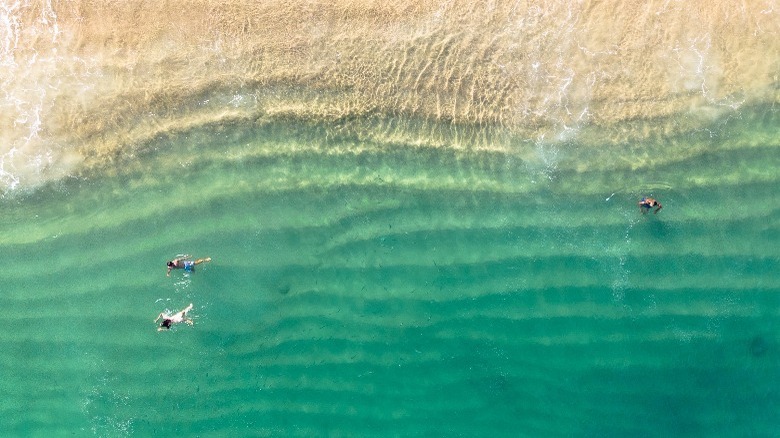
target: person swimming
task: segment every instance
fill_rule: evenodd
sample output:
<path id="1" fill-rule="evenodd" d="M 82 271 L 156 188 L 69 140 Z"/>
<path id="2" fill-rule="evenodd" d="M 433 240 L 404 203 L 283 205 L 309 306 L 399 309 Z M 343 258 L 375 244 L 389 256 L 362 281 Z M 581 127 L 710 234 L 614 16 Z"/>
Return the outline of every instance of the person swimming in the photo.
<path id="1" fill-rule="evenodd" d="M 184 255 L 167 262 L 167 276 L 170 276 L 171 269 L 183 269 L 187 272 L 192 272 L 195 266 L 202 263 L 211 261 L 211 257 L 202 258 L 194 260 L 189 260 L 190 255 Z"/>
<path id="2" fill-rule="evenodd" d="M 189 311 L 193 308 L 193 304 L 191 302 L 186 308 L 176 313 L 172 314 L 166 314 L 165 312 L 161 312 L 154 321 L 155 323 L 161 319 L 163 319 L 158 328 L 158 331 L 166 330 L 171 328 L 173 324 L 183 322 L 189 325 L 194 325 L 193 321 L 186 316 Z"/>
<path id="3" fill-rule="evenodd" d="M 643 197 L 641 201 L 638 204 L 640 210 L 644 215 L 648 211 L 654 207 L 657 207 L 654 212 L 655 215 L 661 208 L 662 210 L 662 205 L 653 198 L 651 197 Z"/>

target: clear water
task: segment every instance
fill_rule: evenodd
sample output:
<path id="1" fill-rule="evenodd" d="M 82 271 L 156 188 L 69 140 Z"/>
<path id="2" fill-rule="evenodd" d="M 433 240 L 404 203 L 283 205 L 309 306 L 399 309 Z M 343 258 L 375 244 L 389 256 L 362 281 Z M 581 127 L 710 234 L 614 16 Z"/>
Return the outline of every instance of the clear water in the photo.
<path id="1" fill-rule="evenodd" d="M 5 154 L 6 189 L 0 217 L 0 373 L 0 431 L 4 436 L 123 435 L 244 436 L 775 436 L 780 425 L 780 340 L 777 329 L 780 281 L 778 114 L 770 91 L 762 103 L 734 106 L 705 119 L 684 110 L 642 123 L 631 120 L 585 123 L 570 132 L 557 107 L 548 110 L 553 124 L 530 135 L 525 125 L 504 126 L 504 109 L 490 105 L 490 122 L 446 119 L 402 110 L 415 100 L 397 103 L 399 112 L 362 112 L 340 119 L 293 110 L 278 117 L 193 120 L 202 109 L 186 98 L 160 117 L 188 122 L 134 133 L 135 119 L 117 122 L 125 131 L 105 130 L 103 146 L 111 150 L 112 135 L 131 137 L 125 150 L 94 154 L 95 137 L 75 133 L 68 140 L 89 150 L 80 165 L 31 172 L 43 178 L 22 177 L 25 149 Z M 181 309 L 192 301 L 195 324 L 157 333 L 153 320 L 160 311 Z M 181 252 L 214 259 L 191 274 L 176 271 L 166 278 L 165 262 Z M 636 202 L 651 194 L 665 206 L 659 214 L 641 215 Z M 311 86 L 315 114 L 333 90 Z M 52 145 L 55 135 L 41 131 L 41 144 Z M 272 94 L 271 85 L 260 83 L 256 90 Z M 425 41 L 440 41 L 435 31 Z"/>
<path id="2" fill-rule="evenodd" d="M 289 158 L 229 157 L 254 150 L 251 143 L 268 141 L 261 131 L 213 156 L 181 143 L 143 157 L 144 170 L 64 182 L 5 202 L 3 220 L 3 412 L 1 428 L 12 434 L 183 434 L 400 435 L 561 435 L 774 434 L 778 418 L 778 249 L 776 180 L 722 183 L 712 174 L 776 174 L 778 155 L 770 145 L 716 154 L 659 170 L 667 180 L 713 179 L 707 184 L 656 186 L 665 208 L 657 215 L 640 215 L 635 203 L 642 191 L 608 186 L 590 193 L 603 180 L 626 178 L 624 185 L 641 187 L 648 174 L 616 175 L 611 172 L 562 172 L 513 192 L 515 178 L 533 178 L 505 163 L 505 156 L 432 153 L 410 149 L 333 157 L 313 153 Z M 193 301 L 195 325 L 158 334 L 152 320 L 162 309 L 176 310 Z M 214 258 L 190 275 L 177 271 L 166 278 L 164 261 L 183 252 Z M 507 191 L 469 189 L 470 180 L 488 180 Z M 337 181 L 345 174 L 364 183 L 317 185 L 316 180 Z M 382 179 L 417 178 L 431 183 L 391 184 Z M 287 184 L 278 190 L 265 186 L 269 174 Z M 206 135 L 202 145 L 218 141 Z"/>

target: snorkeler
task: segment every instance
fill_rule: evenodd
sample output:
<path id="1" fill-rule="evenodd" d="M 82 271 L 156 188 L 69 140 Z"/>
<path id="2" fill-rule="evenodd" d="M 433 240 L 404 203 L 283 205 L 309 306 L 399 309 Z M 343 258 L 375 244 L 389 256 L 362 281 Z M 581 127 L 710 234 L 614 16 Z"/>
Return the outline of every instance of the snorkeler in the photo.
<path id="1" fill-rule="evenodd" d="M 192 261 L 193 260 L 187 260 L 192 256 L 188 255 L 184 255 L 167 262 L 167 276 L 170 276 L 171 269 L 183 269 L 187 272 L 191 272 L 194 270 L 194 266 L 202 263 L 211 261 L 210 257 L 203 258 Z"/>
<path id="2" fill-rule="evenodd" d="M 173 324 L 183 322 L 190 325 L 193 325 L 193 321 L 186 316 L 187 312 L 188 312 L 193 308 L 193 304 L 191 302 L 186 308 L 174 314 L 166 314 L 162 311 L 154 321 L 155 323 L 162 318 L 158 331 L 161 331 L 166 329 L 170 329 Z"/>
<path id="3" fill-rule="evenodd" d="M 640 210 L 644 215 L 648 211 L 654 207 L 657 207 L 654 212 L 655 215 L 661 208 L 662 210 L 662 205 L 653 198 L 651 197 L 643 197 L 641 201 L 638 204 Z"/>

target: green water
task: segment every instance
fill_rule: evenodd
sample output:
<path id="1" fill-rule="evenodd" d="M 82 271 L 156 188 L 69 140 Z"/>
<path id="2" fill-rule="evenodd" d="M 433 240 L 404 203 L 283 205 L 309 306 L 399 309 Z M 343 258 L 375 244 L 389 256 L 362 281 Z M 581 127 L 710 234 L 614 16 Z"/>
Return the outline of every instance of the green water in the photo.
<path id="1" fill-rule="evenodd" d="M 350 135 L 327 137 L 314 126 L 230 126 L 174 135 L 105 170 L 2 199 L 2 252 L 0 428 L 5 436 L 123 435 L 240 436 L 671 436 L 774 436 L 780 424 L 780 339 L 777 334 L 780 282 L 777 117 L 771 109 L 759 108 L 741 118 L 713 123 L 714 137 L 698 133 L 605 151 L 569 142 L 532 147 L 536 160 L 496 153 L 419 148 L 412 144 L 372 144 Z M 160 311 L 181 309 L 192 301 L 194 324 L 158 334 L 153 320 Z M 181 252 L 214 259 L 189 275 L 177 270 L 165 277 L 165 262 Z M 631 170 L 630 161 L 653 147 L 669 154 L 660 165 Z M 652 192 L 665 206 L 658 215 L 641 215 L 635 202 Z"/>

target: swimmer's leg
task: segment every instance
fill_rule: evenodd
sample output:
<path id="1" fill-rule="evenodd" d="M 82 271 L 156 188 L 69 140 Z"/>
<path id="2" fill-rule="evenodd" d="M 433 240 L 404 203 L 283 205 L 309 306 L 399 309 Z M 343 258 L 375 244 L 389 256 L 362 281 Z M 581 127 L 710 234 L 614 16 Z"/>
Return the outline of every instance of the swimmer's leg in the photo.
<path id="1" fill-rule="evenodd" d="M 181 311 L 183 322 L 191 326 L 195 324 L 194 323 L 190 318 L 186 317 L 187 312 L 188 312 L 193 309 L 193 305 L 191 302 L 186 308 Z"/>

